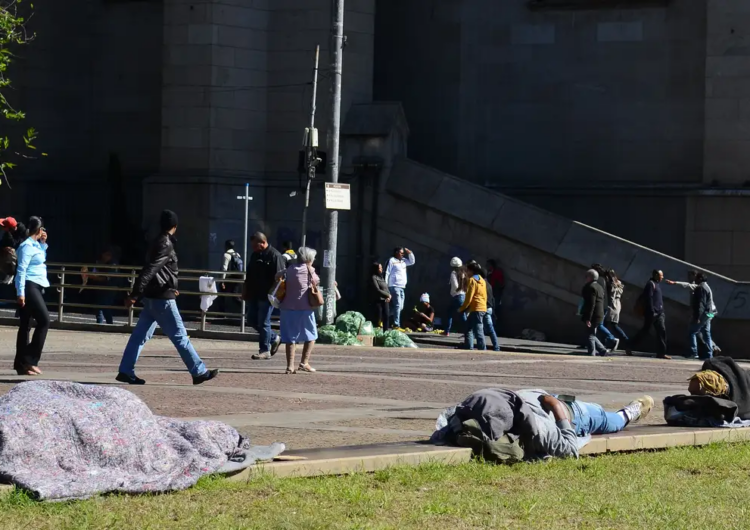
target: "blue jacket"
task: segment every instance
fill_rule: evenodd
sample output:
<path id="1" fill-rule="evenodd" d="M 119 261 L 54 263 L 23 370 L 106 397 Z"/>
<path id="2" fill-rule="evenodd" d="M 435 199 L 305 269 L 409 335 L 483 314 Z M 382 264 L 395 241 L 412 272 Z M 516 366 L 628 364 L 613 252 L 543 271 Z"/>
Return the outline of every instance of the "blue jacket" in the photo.
<path id="1" fill-rule="evenodd" d="M 18 248 L 17 253 L 17 266 L 15 278 L 15 284 L 17 296 L 21 297 L 25 296 L 25 290 L 26 282 L 29 281 L 45 288 L 50 286 L 47 276 L 46 258 L 47 244 L 39 242 L 30 237 L 23 242 Z"/>

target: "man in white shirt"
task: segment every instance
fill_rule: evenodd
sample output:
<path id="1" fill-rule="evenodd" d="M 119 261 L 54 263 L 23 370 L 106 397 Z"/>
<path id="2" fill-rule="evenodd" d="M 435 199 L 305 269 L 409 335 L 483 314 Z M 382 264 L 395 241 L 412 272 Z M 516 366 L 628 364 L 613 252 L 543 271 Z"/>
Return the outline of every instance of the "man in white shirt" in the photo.
<path id="1" fill-rule="evenodd" d="M 407 283 L 407 275 L 406 268 L 415 264 L 415 255 L 408 249 L 399 247 L 394 250 L 394 256 L 389 260 L 385 274 L 385 279 L 391 294 L 391 306 L 390 310 L 392 322 L 392 327 L 400 328 L 400 317 L 404 306 L 405 290 Z"/>

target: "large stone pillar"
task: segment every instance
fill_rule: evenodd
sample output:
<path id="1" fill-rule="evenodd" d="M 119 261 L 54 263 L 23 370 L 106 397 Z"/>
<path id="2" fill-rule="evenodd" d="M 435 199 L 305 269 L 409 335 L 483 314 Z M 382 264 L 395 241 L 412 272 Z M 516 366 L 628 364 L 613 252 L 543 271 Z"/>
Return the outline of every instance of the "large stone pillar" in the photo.
<path id="1" fill-rule="evenodd" d="M 160 173 L 146 181 L 144 192 L 144 222 L 150 226 L 159 210 L 166 207 L 175 209 L 181 218 L 181 260 L 191 267 L 216 268 L 226 239 L 242 237 L 244 207 L 237 197 L 242 194 L 244 183 L 262 178 L 265 172 L 267 72 L 267 28 L 269 17 L 268 2 L 256 0 L 164 0 L 162 135 Z M 255 204 L 262 203 L 257 193 L 252 193 Z"/>

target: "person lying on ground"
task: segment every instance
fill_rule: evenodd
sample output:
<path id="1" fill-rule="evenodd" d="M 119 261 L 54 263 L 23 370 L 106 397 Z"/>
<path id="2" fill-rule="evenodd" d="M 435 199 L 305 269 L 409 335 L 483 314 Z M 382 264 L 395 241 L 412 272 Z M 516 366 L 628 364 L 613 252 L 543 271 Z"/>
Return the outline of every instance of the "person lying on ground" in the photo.
<path id="1" fill-rule="evenodd" d="M 735 361 L 727 357 L 715 357 L 704 362 L 701 370 L 688 379 L 688 395 L 667 396 L 664 400 L 665 419 L 669 425 L 696 427 L 721 427 L 748 426 L 750 418 L 750 372 L 739 367 Z"/>
<path id="2" fill-rule="evenodd" d="M 450 440 L 451 435 L 462 430 L 468 421 L 473 420 L 480 427 L 486 442 L 492 443 L 508 437 L 508 442 L 520 442 L 525 459 L 553 457 L 577 457 L 580 449 L 589 441 L 588 436 L 595 434 L 610 434 L 624 429 L 627 425 L 638 422 L 650 413 L 654 402 L 650 396 L 643 396 L 616 412 L 606 412 L 599 404 L 575 401 L 575 398 L 564 401 L 541 389 L 530 389 L 515 391 L 499 388 L 479 390 L 470 395 L 454 409 L 445 412 L 446 426 L 436 432 L 433 436 L 433 441 Z"/>
<path id="3" fill-rule="evenodd" d="M 737 416 L 743 419 L 750 419 L 750 372 L 740 367 L 731 357 L 715 357 L 704 362 L 701 370 L 689 379 L 688 391 L 693 396 L 711 396 L 726 399 L 737 404 Z"/>

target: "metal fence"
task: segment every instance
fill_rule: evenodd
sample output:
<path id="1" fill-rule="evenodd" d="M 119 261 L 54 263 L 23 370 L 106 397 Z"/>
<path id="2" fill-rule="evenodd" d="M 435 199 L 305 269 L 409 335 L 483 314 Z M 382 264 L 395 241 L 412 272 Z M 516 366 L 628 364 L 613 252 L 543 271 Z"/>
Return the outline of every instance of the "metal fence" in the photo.
<path id="1" fill-rule="evenodd" d="M 127 325 L 131 328 L 134 324 L 135 313 L 143 308 L 136 306 L 131 307 L 94 304 L 66 301 L 66 292 L 73 289 L 94 291 L 98 290 L 130 293 L 141 268 L 121 265 L 111 265 L 76 263 L 48 263 L 48 276 L 52 288 L 56 289 L 56 301 L 48 300 L 46 305 L 57 308 L 57 322 L 64 322 L 66 308 L 77 308 L 98 310 L 103 309 L 127 311 Z M 200 330 L 205 331 L 207 318 L 218 317 L 234 317 L 239 319 L 241 332 L 245 333 L 245 302 L 241 298 L 239 293 L 212 293 L 200 292 L 196 286 L 195 290 L 179 290 L 179 296 L 215 296 L 222 298 L 240 300 L 241 313 L 213 311 L 181 310 L 181 314 L 200 315 Z M 201 276 L 209 276 L 214 278 L 217 284 L 244 284 L 245 273 L 234 271 L 209 271 L 194 269 L 180 269 L 179 284 L 190 283 L 198 285 Z M 100 276 L 123 279 L 123 283 L 127 283 L 127 287 L 110 285 L 84 284 L 82 279 L 87 276 Z M 71 283 L 71 278 L 81 278 L 81 284 Z M 51 281 L 56 277 L 59 283 Z M 7 303 L 15 300 L 2 300 Z"/>

